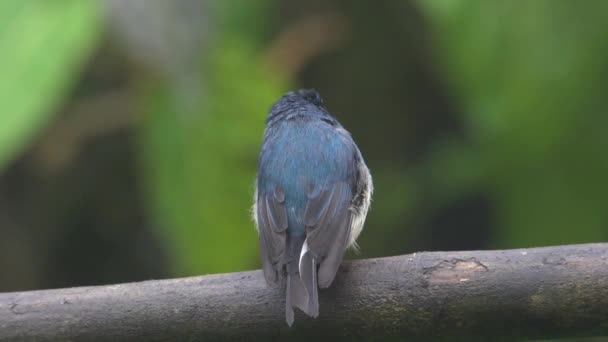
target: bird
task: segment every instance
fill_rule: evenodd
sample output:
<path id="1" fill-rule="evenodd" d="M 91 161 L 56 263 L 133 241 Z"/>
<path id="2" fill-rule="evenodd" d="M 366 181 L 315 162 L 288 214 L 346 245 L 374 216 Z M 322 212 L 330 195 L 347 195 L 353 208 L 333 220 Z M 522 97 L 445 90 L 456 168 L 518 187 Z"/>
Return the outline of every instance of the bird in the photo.
<path id="1" fill-rule="evenodd" d="M 311 88 L 287 92 L 272 106 L 265 121 L 266 127 L 259 157 L 252 212 L 258 233 L 261 259 L 264 277 L 269 286 L 286 286 L 285 316 L 287 324 L 291 327 L 294 321 L 294 308 L 298 308 L 310 317 L 316 318 L 319 314 L 318 289 L 329 287 L 333 281 L 348 247 L 358 248 L 355 242 L 362 230 L 370 204 L 373 191 L 372 177 L 359 149 L 350 134 L 327 110 L 319 93 Z"/>

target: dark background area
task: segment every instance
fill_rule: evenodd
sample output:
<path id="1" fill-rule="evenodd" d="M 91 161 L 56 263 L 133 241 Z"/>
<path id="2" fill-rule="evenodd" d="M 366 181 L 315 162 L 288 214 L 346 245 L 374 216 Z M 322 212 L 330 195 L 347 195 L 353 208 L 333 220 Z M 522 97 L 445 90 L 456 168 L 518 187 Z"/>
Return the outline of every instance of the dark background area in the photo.
<path id="1" fill-rule="evenodd" d="M 329 109 L 354 136 L 374 177 L 375 197 L 354 258 L 389 256 L 424 250 L 454 250 L 522 247 L 605 241 L 608 237 L 607 131 L 608 27 L 605 18 L 608 2 L 535 1 L 523 3 L 491 1 L 192 1 L 83 1 L 25 2 L 14 0 L 0 4 L 0 51 L 8 51 L 0 60 L 0 230 L 0 292 L 113 283 L 259 268 L 257 238 L 250 215 L 257 156 L 268 109 L 287 89 L 315 88 L 322 94 Z"/>

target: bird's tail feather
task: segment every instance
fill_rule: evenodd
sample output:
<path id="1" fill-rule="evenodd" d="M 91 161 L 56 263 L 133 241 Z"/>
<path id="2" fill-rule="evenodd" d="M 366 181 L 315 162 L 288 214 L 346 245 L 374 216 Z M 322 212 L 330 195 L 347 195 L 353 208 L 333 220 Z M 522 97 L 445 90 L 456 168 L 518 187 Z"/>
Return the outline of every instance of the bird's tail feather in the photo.
<path id="1" fill-rule="evenodd" d="M 304 243 L 298 266 L 299 273 L 288 273 L 287 278 L 286 303 L 286 320 L 289 326 L 293 325 L 294 317 L 293 307 L 297 307 L 309 316 L 316 318 L 319 313 L 317 275 L 317 262 L 308 249 L 306 243 Z"/>
<path id="2" fill-rule="evenodd" d="M 294 319 L 294 315 L 293 308 L 296 307 L 300 309 L 305 312 L 307 312 L 308 304 L 308 295 L 304 286 L 298 274 L 288 274 L 287 279 L 286 307 L 286 319 L 289 326 L 293 324 Z"/>
<path id="3" fill-rule="evenodd" d="M 303 310 L 311 317 L 316 318 L 319 313 L 317 275 L 317 263 L 314 257 L 308 247 L 307 242 L 304 242 L 301 252 L 299 263 L 299 271 L 300 277 L 308 295 L 308 301 L 307 310 Z"/>

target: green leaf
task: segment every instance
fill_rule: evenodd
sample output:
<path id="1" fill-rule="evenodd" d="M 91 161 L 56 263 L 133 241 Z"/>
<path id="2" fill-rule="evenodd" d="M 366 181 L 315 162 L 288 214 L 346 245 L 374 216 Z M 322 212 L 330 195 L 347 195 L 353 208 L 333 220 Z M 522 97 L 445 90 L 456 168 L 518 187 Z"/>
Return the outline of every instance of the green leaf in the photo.
<path id="1" fill-rule="evenodd" d="M 168 245 L 176 274 L 183 275 L 234 271 L 258 267 L 258 246 L 257 237 L 249 210 L 252 204 L 256 162 L 264 128 L 264 120 L 270 105 L 283 93 L 281 82 L 275 79 L 252 57 L 254 53 L 246 49 L 243 44 L 232 44 L 225 39 L 223 45 L 215 49 L 208 61 L 205 74 L 205 103 L 191 110 L 181 102 L 183 98 L 166 85 L 150 93 L 142 133 L 144 159 L 154 216 Z"/>
<path id="2" fill-rule="evenodd" d="M 599 241 L 607 238 L 608 215 L 605 208 L 608 197 L 608 186 L 604 178 L 608 170 L 607 135 L 603 132 L 607 124 L 605 91 L 608 87 L 608 69 L 605 62 L 608 57 L 608 44 L 604 14 L 608 9 L 607 1 L 590 1 L 583 3 L 559 0 L 540 0 L 523 3 L 504 1 L 466 0 L 427 0 L 418 2 L 432 24 L 437 42 L 440 60 L 446 68 L 452 85 L 462 104 L 471 144 L 443 148 L 436 154 L 437 178 L 450 179 L 475 189 L 484 188 L 495 196 L 495 214 L 499 225 L 495 242 L 499 246 L 520 246 Z M 468 168 L 469 174 L 454 171 Z M 444 188 L 463 189 L 453 185 Z"/>
<path id="3" fill-rule="evenodd" d="M 80 70 L 80 65 L 89 52 L 99 33 L 100 24 L 98 3 L 90 0 L 61 0 L 47 1 L 25 0 L 7 0 L 0 3 L 0 169 L 4 166 L 22 150 L 40 128 L 44 126 L 53 112 L 55 107 L 64 95 Z"/>

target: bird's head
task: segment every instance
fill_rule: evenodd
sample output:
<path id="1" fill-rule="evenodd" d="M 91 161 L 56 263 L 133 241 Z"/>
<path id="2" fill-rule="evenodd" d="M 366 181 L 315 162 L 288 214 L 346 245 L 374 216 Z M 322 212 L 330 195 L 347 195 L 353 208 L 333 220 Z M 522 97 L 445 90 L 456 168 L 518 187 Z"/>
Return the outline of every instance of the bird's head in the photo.
<path id="1" fill-rule="evenodd" d="M 323 99 L 318 92 L 312 89 L 300 89 L 302 90 L 291 91 L 282 96 L 277 102 L 273 104 L 266 120 L 267 125 L 269 126 L 279 121 L 292 119 L 299 116 L 312 118 L 315 117 L 324 118 L 324 117 L 333 119 L 328 112 L 324 105 Z"/>

